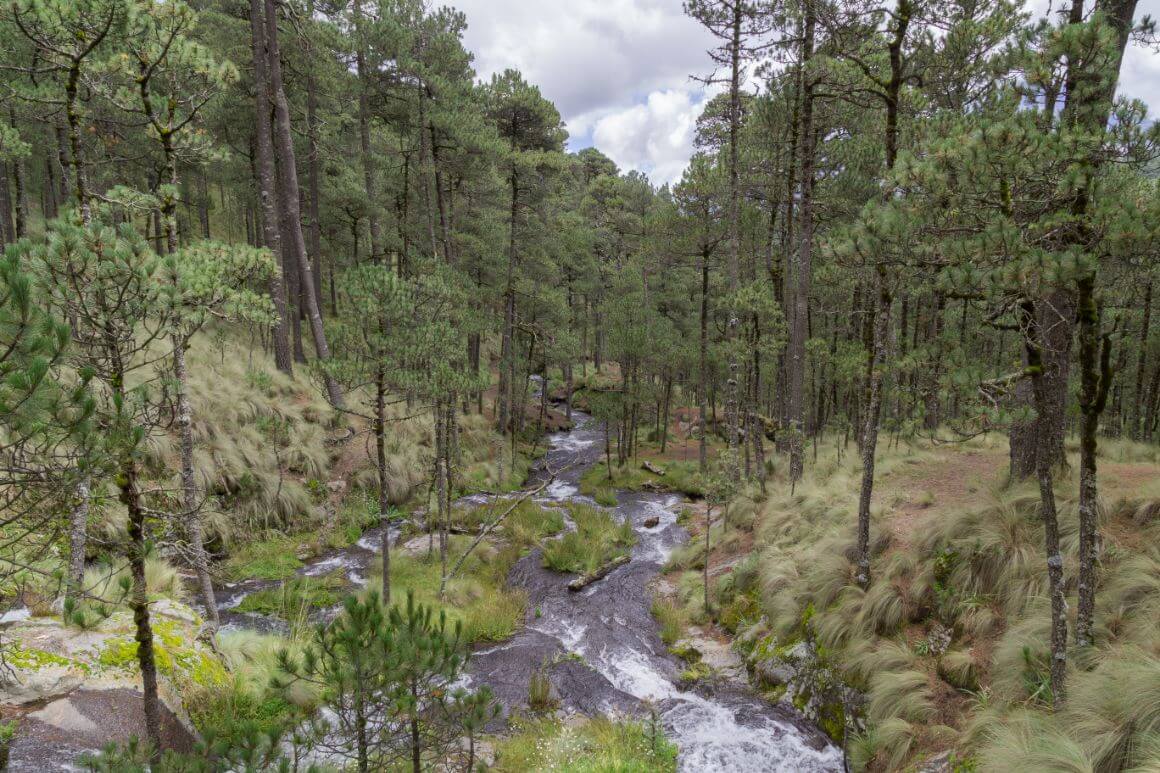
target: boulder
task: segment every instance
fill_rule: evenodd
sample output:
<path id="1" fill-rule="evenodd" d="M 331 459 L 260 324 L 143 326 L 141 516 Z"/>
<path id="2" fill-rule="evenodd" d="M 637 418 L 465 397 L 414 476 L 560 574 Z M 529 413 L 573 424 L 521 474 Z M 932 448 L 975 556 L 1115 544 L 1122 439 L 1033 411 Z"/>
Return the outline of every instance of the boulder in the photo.
<path id="1" fill-rule="evenodd" d="M 23 771 L 67 769 L 81 752 L 98 750 L 107 743 L 127 741 L 132 736 L 145 737 L 134 622 L 128 610 L 123 608 L 83 630 L 54 618 L 33 617 L 6 625 L 0 645 L 7 668 L 0 669 L 0 713 L 20 715 L 20 722 L 11 745 L 10 769 Z M 197 611 L 175 600 L 159 599 L 151 607 L 166 748 L 189 750 L 196 735 L 184 706 L 183 690 L 222 683 L 229 675 L 213 647 L 197 639 L 204 623 Z"/>
<path id="2" fill-rule="evenodd" d="M 651 516 L 643 521 L 643 527 L 648 529 L 655 528 L 659 523 L 659 516 Z"/>

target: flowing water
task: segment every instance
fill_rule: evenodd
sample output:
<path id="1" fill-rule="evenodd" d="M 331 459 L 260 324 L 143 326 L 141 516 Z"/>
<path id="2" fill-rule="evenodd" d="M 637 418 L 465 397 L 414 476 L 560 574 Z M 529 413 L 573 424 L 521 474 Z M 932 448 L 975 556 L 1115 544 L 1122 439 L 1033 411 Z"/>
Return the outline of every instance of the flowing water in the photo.
<path id="1" fill-rule="evenodd" d="M 590 715 L 641 715 L 655 710 L 679 751 L 679 768 L 684 771 L 841 771 L 843 755 L 826 737 L 787 706 L 765 702 L 739 684 L 703 686 L 688 691 L 678 687 L 681 664 L 665 648 L 650 612 L 652 598 L 648 585 L 657 576 L 671 550 L 689 538 L 676 521 L 683 500 L 675 495 L 620 491 L 615 513 L 633 523 L 638 537 L 630 562 L 578 593 L 567 590 L 568 577 L 542 568 L 538 550 L 524 557 L 511 569 L 509 583 L 526 590 L 529 597 L 527 625 L 508 641 L 475 652 L 470 662 L 470 682 L 492 686 L 505 714 L 527 705 L 529 683 L 534 672 L 545 671 L 562 709 Z M 604 436 L 598 423 L 580 412 L 573 413 L 577 428 L 549 436 L 549 449 L 529 485 L 536 489 L 556 471 L 555 479 L 536 498 L 544 504 L 589 500 L 579 494 L 578 480 L 583 471 L 600 460 Z M 365 584 L 366 569 L 377 553 L 381 532 L 373 531 L 353 546 L 324 555 L 299 571 L 304 575 L 322 575 L 341 568 L 354 583 Z M 219 589 L 218 604 L 227 625 L 276 629 L 279 625 L 257 615 L 243 615 L 230 611 L 248 594 L 274 583 L 253 581 Z M 480 503 L 479 498 L 469 498 L 460 504 Z M 651 518 L 658 519 L 654 527 L 643 526 Z"/>

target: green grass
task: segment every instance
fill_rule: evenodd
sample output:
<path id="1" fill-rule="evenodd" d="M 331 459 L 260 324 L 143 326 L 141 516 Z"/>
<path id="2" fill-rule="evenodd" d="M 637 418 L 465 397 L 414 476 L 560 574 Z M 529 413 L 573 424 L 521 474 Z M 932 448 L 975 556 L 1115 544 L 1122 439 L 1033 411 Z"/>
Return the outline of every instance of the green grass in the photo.
<path id="1" fill-rule="evenodd" d="M 569 508 L 577 530 L 568 532 L 559 540 L 546 541 L 543 546 L 543 562 L 546 567 L 559 572 L 590 572 L 617 557 L 628 554 L 637 539 L 629 521 L 619 522 L 608 511 L 585 505 L 574 505 Z"/>
<path id="2" fill-rule="evenodd" d="M 486 543 L 480 545 L 467 560 L 459 574 L 448 582 L 446 595 L 441 603 L 438 597 L 441 569 L 438 555 L 417 557 L 400 554 L 391 555 L 392 602 L 399 603 L 405 600 L 408 592 L 413 592 L 416 602 L 426 603 L 445 610 L 452 625 L 461 623 L 463 639 L 468 642 L 501 641 L 511 636 L 523 621 L 527 603 L 526 593 L 506 586 L 506 575 L 518 556 L 517 548 L 511 547 L 500 550 Z M 449 551 L 454 562 L 469 543 L 468 537 L 453 535 Z M 381 582 L 381 566 L 372 569 L 367 588 L 378 589 Z"/>
<path id="3" fill-rule="evenodd" d="M 665 475 L 659 476 L 642 468 L 638 461 L 630 460 L 624 467 L 612 466 L 612 481 L 608 477 L 608 470 L 604 462 L 594 465 L 583 473 L 580 480 L 580 493 L 591 496 L 601 504 L 606 504 L 600 497 L 606 498 L 613 489 L 641 490 L 647 488 L 685 494 L 692 497 L 703 497 L 704 487 L 697 461 L 658 460 L 654 463 L 665 471 Z"/>
<path id="4" fill-rule="evenodd" d="M 291 535 L 269 532 L 257 539 L 240 543 L 233 551 L 221 567 L 222 574 L 229 579 L 235 581 L 250 579 L 279 580 L 292 576 L 304 564 L 297 556 L 304 535 Z"/>
<path id="5" fill-rule="evenodd" d="M 676 770 L 677 747 L 666 739 L 658 722 L 618 722 L 605 718 L 596 718 L 579 725 L 566 725 L 555 719 L 516 719 L 514 734 L 496 744 L 496 763 L 491 769 L 500 773 L 524 773 L 528 771 L 558 771 L 562 773 L 667 773 Z"/>
<path id="6" fill-rule="evenodd" d="M 679 604 L 672 600 L 664 598 L 655 598 L 651 606 L 651 613 L 660 626 L 660 637 L 667 646 L 672 647 L 683 635 L 689 621 L 685 609 Z"/>
<path id="7" fill-rule="evenodd" d="M 557 534 L 563 530 L 565 525 L 563 515 L 559 509 L 542 506 L 530 500 L 524 500 L 505 519 L 502 529 L 509 542 L 520 547 L 527 547 L 538 544 L 540 540 Z"/>
<path id="8" fill-rule="evenodd" d="M 247 612 L 277 616 L 292 622 L 306 618 L 311 611 L 336 606 L 350 587 L 339 572 L 319 577 L 295 577 L 275 587 L 258 591 L 245 597 L 235 609 L 239 612 Z"/>

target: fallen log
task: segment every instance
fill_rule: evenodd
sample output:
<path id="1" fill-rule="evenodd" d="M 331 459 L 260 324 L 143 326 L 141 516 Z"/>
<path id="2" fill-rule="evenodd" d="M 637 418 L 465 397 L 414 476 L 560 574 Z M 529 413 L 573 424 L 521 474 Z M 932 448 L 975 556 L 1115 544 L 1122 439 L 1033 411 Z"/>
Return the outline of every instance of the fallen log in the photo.
<path id="1" fill-rule="evenodd" d="M 568 587 L 569 591 L 578 591 L 606 576 L 614 570 L 630 561 L 630 556 L 626 555 L 622 555 L 617 557 L 591 572 L 576 578 L 569 582 Z"/>
<path id="2" fill-rule="evenodd" d="M 641 465 L 643 469 L 658 476 L 665 476 L 665 469 L 654 464 L 648 460 L 644 460 Z"/>

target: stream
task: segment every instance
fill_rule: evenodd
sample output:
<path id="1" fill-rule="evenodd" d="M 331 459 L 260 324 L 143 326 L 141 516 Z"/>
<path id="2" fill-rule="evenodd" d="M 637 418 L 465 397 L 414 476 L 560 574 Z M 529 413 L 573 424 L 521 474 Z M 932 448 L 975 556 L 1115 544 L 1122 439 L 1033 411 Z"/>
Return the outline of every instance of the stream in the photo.
<path id="1" fill-rule="evenodd" d="M 678 687 L 682 663 L 667 651 L 650 611 L 652 597 L 648 584 L 657 577 L 670 552 L 689 538 L 676 519 L 684 499 L 672 494 L 618 491 L 615 514 L 632 522 L 638 537 L 630 562 L 579 592 L 567 590 L 568 577 L 542 567 L 538 549 L 519 560 L 508 575 L 511 585 L 525 589 L 529 599 L 526 625 L 508 641 L 474 651 L 469 664 L 469 682 L 492 687 L 505 715 L 527 706 L 529 681 L 536 671 L 546 671 L 561 710 L 588 715 L 645 715 L 654 710 L 679 750 L 680 771 L 841 771 L 842 752 L 789 706 L 765 702 L 741 684 L 703 684 L 688 690 Z M 555 471 L 561 471 L 536 499 L 543 504 L 591 500 L 579 494 L 578 481 L 584 470 L 599 462 L 603 444 L 602 425 L 580 411 L 573 411 L 574 429 L 548 436 L 548 449 L 527 486 L 537 488 Z M 341 569 L 354 584 L 364 584 L 368 565 L 376 558 L 381 532 L 374 528 L 354 545 L 325 554 L 299 570 L 300 575 L 317 576 Z M 220 587 L 216 596 L 225 631 L 235 626 L 274 631 L 286 629 L 281 621 L 233 610 L 247 594 L 278 583 L 256 580 Z M 460 500 L 461 504 L 481 504 L 479 496 Z M 651 517 L 659 520 L 651 529 L 643 526 Z"/>

